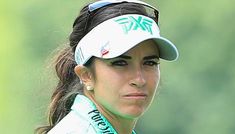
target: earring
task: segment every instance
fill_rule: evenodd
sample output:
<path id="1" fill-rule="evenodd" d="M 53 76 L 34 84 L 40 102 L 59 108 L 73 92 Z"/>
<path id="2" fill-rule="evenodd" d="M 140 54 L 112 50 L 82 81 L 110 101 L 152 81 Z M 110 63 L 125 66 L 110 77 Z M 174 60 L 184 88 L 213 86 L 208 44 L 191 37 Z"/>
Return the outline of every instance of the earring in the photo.
<path id="1" fill-rule="evenodd" d="M 89 91 L 93 90 L 94 88 L 93 87 L 88 85 L 87 87 L 86 85 L 86 89 Z"/>

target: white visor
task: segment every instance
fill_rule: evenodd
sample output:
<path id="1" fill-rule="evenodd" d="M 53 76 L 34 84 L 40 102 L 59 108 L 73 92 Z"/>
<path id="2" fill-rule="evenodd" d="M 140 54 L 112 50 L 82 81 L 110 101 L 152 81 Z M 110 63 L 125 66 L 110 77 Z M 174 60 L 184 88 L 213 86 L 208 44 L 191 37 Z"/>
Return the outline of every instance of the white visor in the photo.
<path id="1" fill-rule="evenodd" d="M 143 15 L 133 14 L 128 14 L 126 15 L 122 15 L 105 21 L 98 25 L 94 28 L 81 39 L 76 48 L 75 53 L 75 60 L 78 65 L 84 65 L 91 57 L 95 57 L 108 59 L 117 57 L 123 54 L 140 43 L 149 39 L 153 39 L 158 47 L 159 49 L 159 54 L 160 58 L 165 60 L 172 61 L 176 60 L 178 57 L 178 50 L 172 42 L 167 39 L 160 36 L 160 32 L 159 28 L 154 20 L 148 17 Z"/>

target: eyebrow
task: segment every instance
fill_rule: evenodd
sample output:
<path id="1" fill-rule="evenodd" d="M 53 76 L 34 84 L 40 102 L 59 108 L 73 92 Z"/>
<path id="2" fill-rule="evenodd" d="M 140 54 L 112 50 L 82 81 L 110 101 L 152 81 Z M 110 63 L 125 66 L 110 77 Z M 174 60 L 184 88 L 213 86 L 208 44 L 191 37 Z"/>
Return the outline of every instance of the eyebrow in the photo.
<path id="1" fill-rule="evenodd" d="M 123 55 L 121 55 L 117 58 L 129 59 L 131 59 L 131 56 Z"/>
<path id="2" fill-rule="evenodd" d="M 142 59 L 146 60 L 155 59 L 159 59 L 159 56 L 155 55 L 149 55 L 151 56 L 147 56 Z M 121 55 L 117 57 L 119 58 L 128 59 L 132 59 L 132 57 L 127 55 Z"/>

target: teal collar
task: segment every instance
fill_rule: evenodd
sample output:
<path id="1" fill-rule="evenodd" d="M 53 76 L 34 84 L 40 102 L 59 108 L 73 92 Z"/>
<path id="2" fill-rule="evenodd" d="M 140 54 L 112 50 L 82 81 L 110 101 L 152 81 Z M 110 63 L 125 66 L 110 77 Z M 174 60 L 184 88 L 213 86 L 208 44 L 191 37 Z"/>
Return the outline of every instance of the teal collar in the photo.
<path id="1" fill-rule="evenodd" d="M 74 103 L 71 108 L 75 113 L 80 115 L 90 122 L 95 129 L 97 133 L 98 134 L 118 134 L 109 122 L 97 109 L 94 103 L 89 99 L 85 96 L 83 95 L 77 95 L 75 99 Z M 132 134 L 136 134 L 133 129 Z"/>

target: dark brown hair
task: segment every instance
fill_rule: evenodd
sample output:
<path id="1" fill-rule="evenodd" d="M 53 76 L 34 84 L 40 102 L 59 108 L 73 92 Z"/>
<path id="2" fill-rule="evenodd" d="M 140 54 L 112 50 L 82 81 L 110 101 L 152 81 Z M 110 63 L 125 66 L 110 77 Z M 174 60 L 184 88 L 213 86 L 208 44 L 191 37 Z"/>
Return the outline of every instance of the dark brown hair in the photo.
<path id="1" fill-rule="evenodd" d="M 57 75 L 59 79 L 57 86 L 56 86 L 51 98 L 51 102 L 49 106 L 48 119 L 48 125 L 40 127 L 36 129 L 36 133 L 41 134 L 46 133 L 58 123 L 62 118 L 68 114 L 75 98 L 77 94 L 83 94 L 83 86 L 73 70 L 76 65 L 74 58 L 74 52 L 77 45 L 80 40 L 93 28 L 102 22 L 108 19 L 125 14 L 140 14 L 148 16 L 148 15 L 143 7 L 137 4 L 131 3 L 120 3 L 118 4 L 114 4 L 103 7 L 97 10 L 92 12 L 88 12 L 88 6 L 86 6 L 81 10 L 79 15 L 76 19 L 73 25 L 73 30 L 69 38 L 69 45 L 64 48 L 58 55 L 55 61 L 55 70 Z M 89 67 L 89 63 L 85 65 Z"/>

